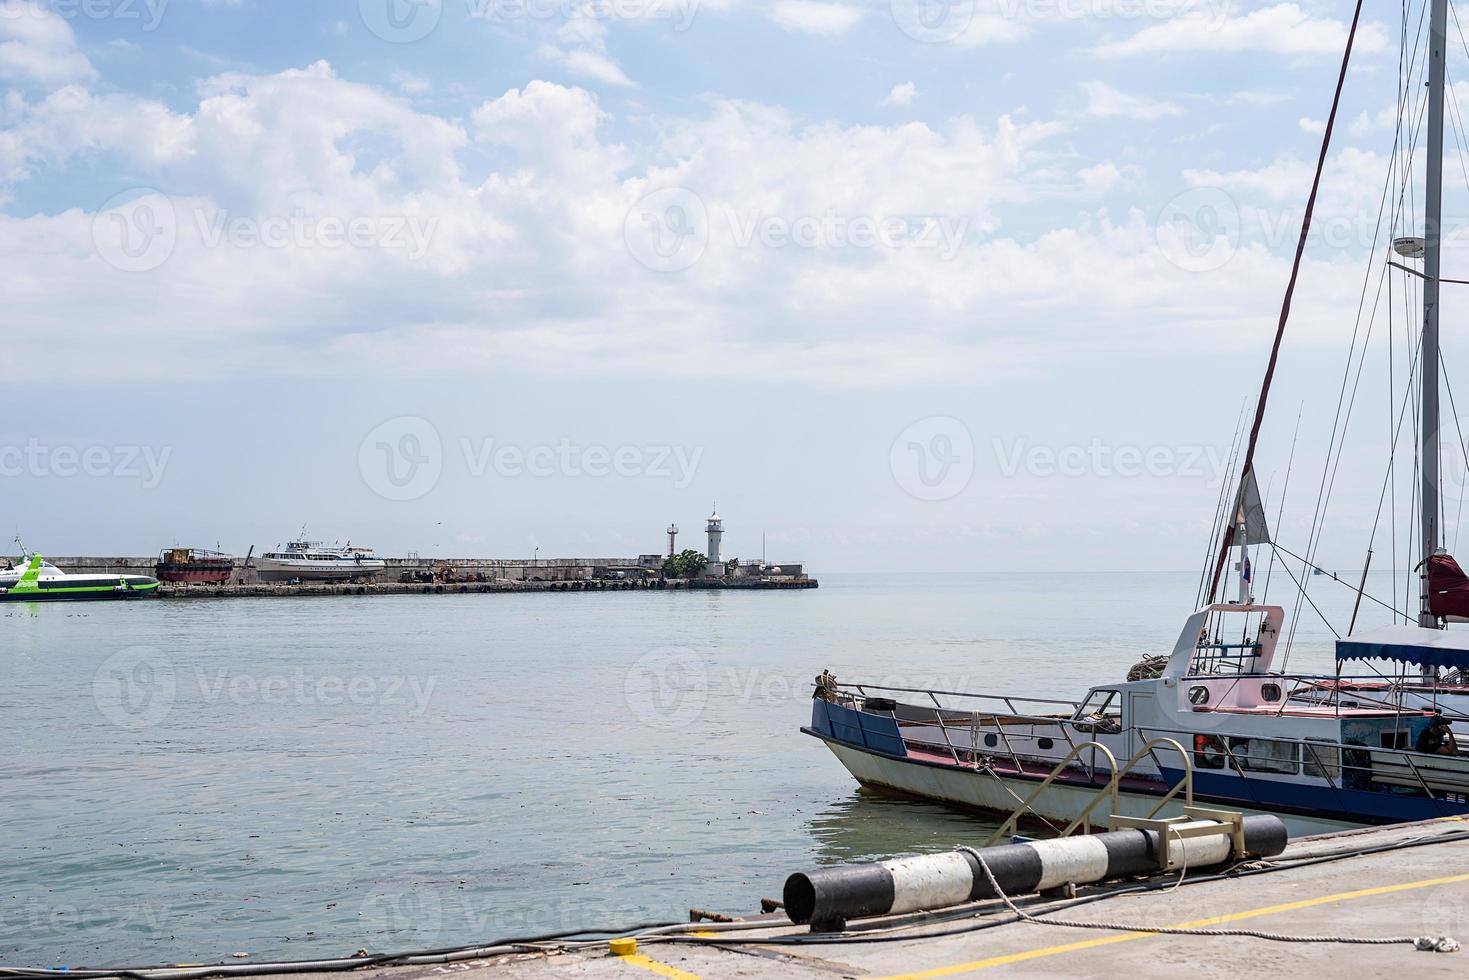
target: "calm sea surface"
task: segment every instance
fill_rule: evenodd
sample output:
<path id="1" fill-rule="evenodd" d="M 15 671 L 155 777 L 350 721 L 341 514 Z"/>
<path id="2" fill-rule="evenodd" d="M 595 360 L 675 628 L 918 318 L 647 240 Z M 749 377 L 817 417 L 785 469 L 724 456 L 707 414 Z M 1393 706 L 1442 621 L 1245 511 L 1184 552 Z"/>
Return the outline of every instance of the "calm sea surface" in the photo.
<path id="1" fill-rule="evenodd" d="M 685 918 L 689 906 L 748 913 L 802 866 L 939 849 L 983 836 L 982 821 L 924 804 L 886 801 L 861 792 L 824 746 L 803 734 L 812 676 L 828 667 L 842 679 L 1077 698 L 1092 684 L 1118 680 L 1142 654 L 1168 651 L 1192 605 L 1197 579 L 1189 573 L 823 576 L 819 591 L 498 595 L 1 606 L 4 840 L 0 872 L 0 959 L 8 965 L 98 965 L 213 960 L 235 953 L 296 958 L 447 945 L 584 926 Z M 1330 669 L 1330 635 L 1309 612 L 1297 637 L 1292 669 Z M 1353 594 L 1342 586 L 1312 583 L 1312 596 L 1344 624 Z M 1388 595 L 1391 578 L 1374 575 L 1372 590 Z"/>

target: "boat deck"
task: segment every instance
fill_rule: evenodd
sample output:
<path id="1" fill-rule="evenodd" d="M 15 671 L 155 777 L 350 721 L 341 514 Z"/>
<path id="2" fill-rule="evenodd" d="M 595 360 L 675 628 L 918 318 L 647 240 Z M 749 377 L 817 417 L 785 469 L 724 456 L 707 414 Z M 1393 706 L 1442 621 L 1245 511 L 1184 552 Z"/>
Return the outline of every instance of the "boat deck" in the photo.
<path id="1" fill-rule="evenodd" d="M 929 978 L 992 973 L 1032 977 L 1258 977 L 1339 975 L 1357 977 L 1463 977 L 1469 953 L 1420 952 L 1407 945 L 1353 945 L 1267 941 L 1253 938 L 1160 935 L 1145 930 L 1157 926 L 1217 927 L 1293 935 L 1372 937 L 1446 935 L 1469 940 L 1469 840 L 1432 843 L 1363 856 L 1339 857 L 1351 851 L 1469 830 L 1469 819 L 1454 819 L 1301 839 L 1275 861 L 1334 856 L 1333 860 L 1270 873 L 1108 898 L 1052 915 L 1057 920 L 1102 921 L 1137 927 L 1137 931 L 1063 927 L 1011 921 L 1002 908 L 988 909 L 966 922 L 989 927 L 957 936 L 930 935 L 956 925 L 912 927 L 894 941 L 784 947 L 757 941 L 808 934 L 776 915 L 768 929 L 737 933 L 751 946 L 691 945 L 642 940 L 635 956 L 613 957 L 603 943 L 578 951 L 513 955 L 443 966 L 376 968 L 353 974 L 385 980 L 473 975 L 488 980 L 539 980 L 545 978 L 718 980 L 776 976 L 798 980 Z"/>
<path id="2" fill-rule="evenodd" d="M 1032 762 L 1022 759 L 1018 768 L 1014 760 L 1002 755 L 992 757 L 991 764 L 996 772 L 1007 774 L 1021 773 L 1042 778 L 1050 774 L 1055 765 L 1038 761 Z M 969 765 L 955 762 L 954 756 L 946 752 L 928 749 L 910 742 L 905 742 L 909 759 L 951 768 L 971 769 Z M 1080 784 L 1099 788 L 1107 785 L 1105 770 L 1096 778 L 1089 780 L 1081 770 L 1069 769 L 1055 777 L 1059 782 Z M 1161 785 L 1162 781 L 1144 776 L 1126 775 L 1119 780 L 1119 787 L 1124 790 L 1130 789 L 1144 791 L 1155 789 Z"/>

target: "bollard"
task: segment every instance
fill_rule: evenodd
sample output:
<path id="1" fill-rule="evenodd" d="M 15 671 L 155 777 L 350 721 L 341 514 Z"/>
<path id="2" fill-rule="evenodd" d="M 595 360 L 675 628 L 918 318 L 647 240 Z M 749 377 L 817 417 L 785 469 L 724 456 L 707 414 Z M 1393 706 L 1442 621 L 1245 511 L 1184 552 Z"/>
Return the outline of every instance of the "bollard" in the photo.
<path id="1" fill-rule="evenodd" d="M 851 919 L 945 908 L 973 901 L 998 898 L 973 856 L 956 851 L 888 860 L 880 863 L 832 867 L 790 875 L 782 893 L 788 916 L 796 924 L 810 923 L 813 931 L 839 931 Z M 1120 830 L 1101 834 L 1043 840 L 995 847 L 984 850 L 985 863 L 1006 895 L 1030 894 L 1067 884 L 1087 884 L 1160 872 L 1159 832 L 1148 830 Z M 1220 834 L 1170 839 L 1169 848 L 1176 864 L 1205 869 L 1235 857 L 1227 824 L 1219 824 Z M 1288 839 L 1284 823 L 1274 815 L 1245 816 L 1242 830 L 1248 857 L 1272 856 L 1283 852 Z M 1189 830 L 1216 823 L 1208 820 L 1177 824 L 1177 830 Z"/>

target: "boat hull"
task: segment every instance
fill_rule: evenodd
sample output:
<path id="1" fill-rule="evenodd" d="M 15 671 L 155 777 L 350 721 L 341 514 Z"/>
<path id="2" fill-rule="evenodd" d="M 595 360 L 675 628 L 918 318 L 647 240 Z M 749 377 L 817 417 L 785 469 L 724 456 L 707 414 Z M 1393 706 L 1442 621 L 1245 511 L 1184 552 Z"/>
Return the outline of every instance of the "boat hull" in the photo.
<path id="1" fill-rule="evenodd" d="M 155 567 L 155 577 L 162 582 L 173 584 L 224 584 L 228 582 L 233 572 L 233 561 L 221 561 L 217 562 L 161 563 Z"/>
<path id="2" fill-rule="evenodd" d="M 806 733 L 821 739 L 859 783 L 873 789 L 898 793 L 989 815 L 1009 816 L 1040 784 L 1042 776 L 997 773 L 940 765 L 874 752 L 827 738 L 807 728 Z M 1236 800 L 1203 795 L 1196 786 L 1195 801 L 1199 805 L 1223 807 L 1248 814 L 1269 813 L 1282 817 L 1293 836 L 1317 834 L 1361 827 L 1362 823 L 1327 818 L 1306 813 L 1293 813 L 1279 808 L 1257 809 L 1240 805 Z M 1064 824 L 1077 817 L 1096 797 L 1100 786 L 1068 784 L 1057 781 L 1044 789 L 1031 805 L 1036 813 L 1048 820 Z M 1160 784 L 1156 791 L 1119 790 L 1118 808 L 1123 816 L 1147 816 L 1167 790 Z M 1182 801 L 1176 798 L 1164 806 L 1159 816 L 1182 816 Z M 1105 802 L 1093 810 L 1098 825 L 1106 824 Z"/>
<path id="3" fill-rule="evenodd" d="M 158 597 L 159 583 L 154 582 L 125 589 L 118 589 L 115 584 L 111 586 L 84 586 L 61 588 L 15 589 L 0 591 L 0 602 L 125 601 L 134 601 Z"/>
<path id="4" fill-rule="evenodd" d="M 366 561 L 358 563 L 342 562 L 319 562 L 289 563 L 264 558 L 256 560 L 255 569 L 258 581 L 269 583 L 277 583 L 293 581 L 348 581 L 371 578 L 383 571 L 385 564 L 380 561 Z"/>

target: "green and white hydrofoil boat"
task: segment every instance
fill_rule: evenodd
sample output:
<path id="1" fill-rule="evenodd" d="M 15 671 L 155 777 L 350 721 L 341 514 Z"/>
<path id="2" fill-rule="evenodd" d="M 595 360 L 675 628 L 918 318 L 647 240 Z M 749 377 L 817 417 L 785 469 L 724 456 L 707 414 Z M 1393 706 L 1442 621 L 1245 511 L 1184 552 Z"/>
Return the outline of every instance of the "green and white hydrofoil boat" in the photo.
<path id="1" fill-rule="evenodd" d="M 69 574 L 44 561 L 40 554 L 33 554 L 13 567 L 0 570 L 0 602 L 19 601 L 52 601 L 119 600 L 156 597 L 160 582 L 155 577 L 135 575 L 85 575 Z"/>

